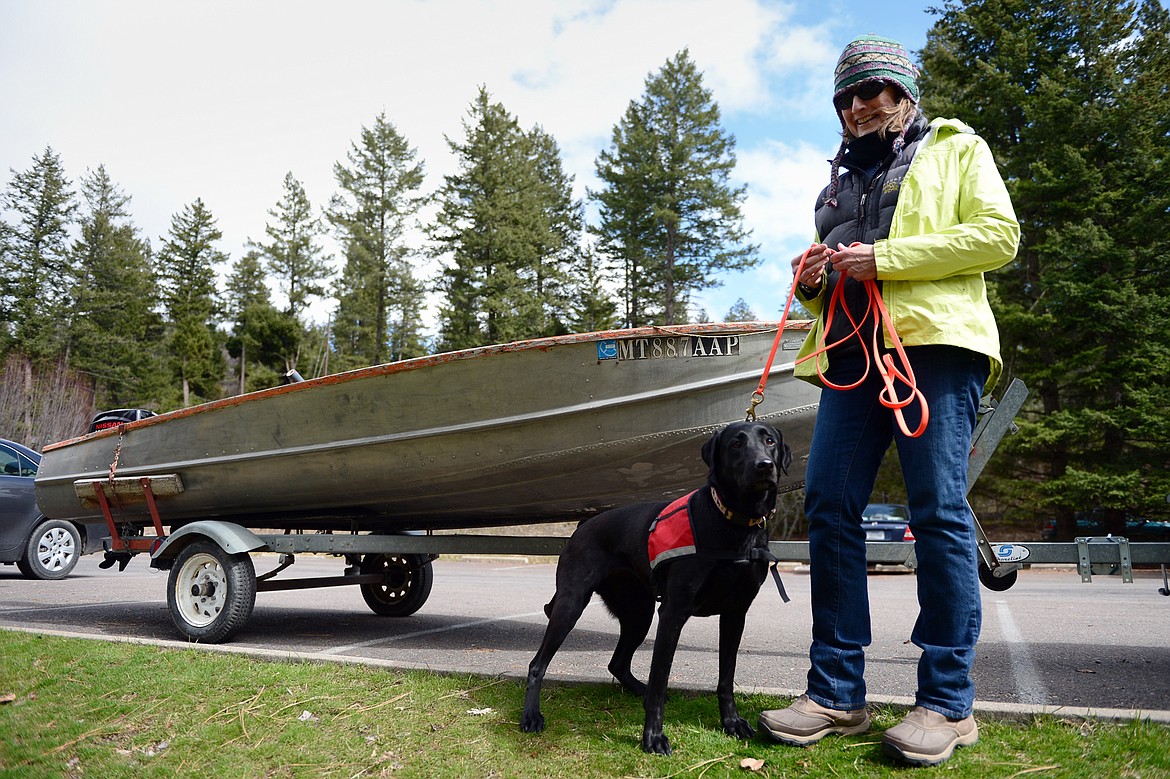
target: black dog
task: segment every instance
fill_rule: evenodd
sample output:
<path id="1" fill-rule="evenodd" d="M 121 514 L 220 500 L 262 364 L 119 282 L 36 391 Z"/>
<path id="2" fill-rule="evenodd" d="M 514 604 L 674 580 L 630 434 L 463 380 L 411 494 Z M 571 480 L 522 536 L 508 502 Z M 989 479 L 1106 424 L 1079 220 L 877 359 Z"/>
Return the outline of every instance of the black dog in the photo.
<path id="1" fill-rule="evenodd" d="M 752 738 L 755 730 L 739 715 L 733 699 L 734 670 L 747 611 L 766 576 L 768 559 L 766 519 L 775 511 L 779 470 L 786 472 L 792 456 L 780 433 L 770 425 L 754 422 L 733 423 L 715 433 L 702 447 L 702 456 L 709 469 L 707 486 L 674 503 L 645 503 L 614 509 L 582 522 L 567 543 L 558 563 L 555 596 L 544 609 L 550 620 L 543 641 L 530 665 L 520 728 L 535 733 L 545 729 L 539 698 L 541 683 L 550 662 L 595 592 L 620 623 L 620 637 L 608 668 L 625 688 L 644 698 L 645 722 L 641 747 L 648 752 L 671 754 L 670 744 L 662 729 L 667 683 L 682 627 L 691 616 L 720 615 L 718 702 L 725 732 L 740 739 Z M 651 571 L 651 526 L 671 522 L 663 514 L 666 508 L 686 521 L 682 509 L 689 511 L 694 553 L 666 551 Z M 656 588 L 662 600 L 648 683 L 639 682 L 631 673 L 631 656 L 647 635 L 653 618 Z M 660 554 L 662 545 L 656 532 L 654 552 Z"/>

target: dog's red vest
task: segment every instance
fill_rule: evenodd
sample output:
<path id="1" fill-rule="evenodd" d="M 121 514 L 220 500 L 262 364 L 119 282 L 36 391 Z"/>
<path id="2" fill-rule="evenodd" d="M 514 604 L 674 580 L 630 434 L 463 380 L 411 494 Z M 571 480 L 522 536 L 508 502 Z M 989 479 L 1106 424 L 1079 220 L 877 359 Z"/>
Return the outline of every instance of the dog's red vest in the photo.
<path id="1" fill-rule="evenodd" d="M 658 564 L 677 557 L 696 554 L 696 547 L 688 507 L 692 492 L 674 501 L 662 510 L 651 526 L 648 544 L 648 551 L 651 570 L 655 568 Z"/>
<path id="2" fill-rule="evenodd" d="M 689 511 L 689 502 L 696 490 L 672 502 L 662 510 L 651 525 L 648 542 L 648 553 L 650 566 L 652 573 L 659 564 L 682 557 L 699 554 L 696 544 Z M 742 561 L 753 559 L 763 559 L 772 563 L 771 573 L 781 598 L 785 603 L 790 600 L 784 588 L 776 565 L 779 561 L 768 548 L 752 550 L 752 555 Z M 706 552 L 705 556 L 727 559 L 741 559 L 718 552 Z"/>

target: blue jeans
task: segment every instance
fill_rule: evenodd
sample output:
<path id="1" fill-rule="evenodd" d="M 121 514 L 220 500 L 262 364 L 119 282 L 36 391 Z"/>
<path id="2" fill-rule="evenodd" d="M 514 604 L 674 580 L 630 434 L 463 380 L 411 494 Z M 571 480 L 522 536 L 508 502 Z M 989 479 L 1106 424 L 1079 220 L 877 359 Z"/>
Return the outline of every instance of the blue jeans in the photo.
<path id="1" fill-rule="evenodd" d="M 819 704 L 840 711 L 865 707 L 864 653 L 871 640 L 865 541 L 860 519 L 873 489 L 878 468 L 891 441 L 895 441 L 905 481 L 915 543 L 919 613 L 911 638 L 922 651 L 918 666 L 917 704 L 957 719 L 972 714 L 975 688 L 970 677 L 982 617 L 974 520 L 966 501 L 968 456 L 981 393 L 989 371 L 988 357 L 959 347 L 923 346 L 905 349 L 929 408 L 929 422 L 923 435 L 912 439 L 901 432 L 891 411 L 877 402 L 881 383 L 874 368 L 865 383 L 854 390 L 823 389 L 806 474 L 805 512 L 809 520 L 811 597 L 813 628 L 807 695 Z M 828 379 L 837 384 L 851 383 L 862 374 L 862 356 L 834 355 Z M 917 402 L 904 410 L 909 430 L 915 431 L 920 417 Z"/>

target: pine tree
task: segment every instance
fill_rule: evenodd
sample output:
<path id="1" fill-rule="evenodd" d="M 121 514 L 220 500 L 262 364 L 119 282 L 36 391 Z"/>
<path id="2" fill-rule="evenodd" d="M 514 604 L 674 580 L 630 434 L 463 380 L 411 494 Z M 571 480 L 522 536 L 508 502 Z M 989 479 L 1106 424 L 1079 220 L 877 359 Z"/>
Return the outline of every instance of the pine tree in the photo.
<path id="1" fill-rule="evenodd" d="M 739 298 L 724 317 L 724 321 L 729 322 L 742 322 L 757 321 L 758 317 L 755 313 L 743 298 Z"/>
<path id="2" fill-rule="evenodd" d="M 267 261 L 267 268 L 280 282 L 288 302 L 287 313 L 300 318 L 310 298 L 326 295 L 326 289 L 323 283 L 331 274 L 319 240 L 326 231 L 320 218 L 316 216 L 302 184 L 289 171 L 283 181 L 284 191 L 283 198 L 267 213 L 276 221 L 266 224 L 265 231 L 269 241 L 252 244 Z"/>
<path id="3" fill-rule="evenodd" d="M 578 249 L 582 213 L 580 203 L 571 197 L 572 179 L 564 173 L 555 141 L 538 127 L 526 132 L 500 102 L 493 103 L 486 88 L 481 87 L 463 123 L 464 140 L 447 142 L 459 161 L 459 172 L 446 177 L 437 197 L 441 208 L 430 234 L 439 255 L 448 259 L 437 284 L 445 299 L 440 308 L 440 348 L 457 349 L 563 332 L 567 328 L 570 269 Z"/>
<path id="4" fill-rule="evenodd" d="M 525 323 L 532 320 L 531 297 L 526 295 L 518 271 L 535 265 L 539 251 L 534 240 L 537 205 L 523 196 L 537 187 L 536 171 L 528 164 L 527 143 L 517 120 L 499 103 L 492 103 L 486 87 L 481 86 L 462 124 L 464 135 L 463 143 L 447 138 L 448 146 L 459 161 L 459 172 L 446 176 L 437 197 L 441 207 L 430 237 L 451 260 L 443 269 L 438 286 L 445 299 L 439 310 L 441 350 L 454 350 L 518 339 Z"/>
<path id="5" fill-rule="evenodd" d="M 272 305 L 261 255 L 256 249 L 250 249 L 235 262 L 227 281 L 225 307 L 228 317 L 233 323 L 231 336 L 226 341 L 227 353 L 237 360 L 238 393 L 275 386 L 281 382 L 283 374 L 295 367 L 301 329 L 294 316 L 289 311 L 279 311 Z"/>
<path id="6" fill-rule="evenodd" d="M 684 321 L 693 292 L 720 284 L 716 272 L 752 267 L 759 262 L 756 245 L 747 243 L 749 232 L 744 228 L 741 207 L 747 187 L 732 187 L 729 177 L 735 166 L 735 138 L 720 128 L 720 110 L 685 48 L 647 80 L 641 103 L 631 103 L 619 124 L 614 127 L 610 148 L 601 152 L 595 167 L 604 187 L 590 196 L 598 203 L 600 222 L 597 232 L 601 249 L 623 265 L 627 325 L 672 324 Z"/>
<path id="7" fill-rule="evenodd" d="M 227 262 L 228 257 L 214 246 L 223 237 L 214 218 L 200 198 L 173 216 L 169 235 L 163 239 L 163 246 L 158 255 L 158 273 L 163 302 L 167 315 L 168 343 L 175 375 L 180 381 L 182 406 L 190 406 L 195 398 L 208 399 L 215 396 L 224 365 L 220 347 L 221 338 L 215 327 L 215 318 L 218 308 L 216 296 L 216 266 Z"/>
<path id="8" fill-rule="evenodd" d="M 571 300 L 579 295 L 577 280 L 574 276 L 574 269 L 582 253 L 581 236 L 584 220 L 582 202 L 573 196 L 573 177 L 564 171 L 559 147 L 554 138 L 538 126 L 529 131 L 528 136 L 537 173 L 542 201 L 540 247 L 532 276 L 532 296 L 540 307 L 535 312 L 536 318 L 531 324 L 531 336 L 557 335 L 567 332 L 571 315 Z"/>
<path id="9" fill-rule="evenodd" d="M 574 266 L 572 287 L 574 291 L 571 307 L 570 329 L 575 332 L 590 332 L 607 330 L 617 327 L 617 304 L 604 284 L 608 277 L 607 270 L 592 247 L 582 247 Z"/>
<path id="10" fill-rule="evenodd" d="M 1110 532 L 1123 531 L 1126 512 L 1166 515 L 1170 483 L 1170 392 L 1164 378 L 1170 374 L 1170 293 L 1164 259 L 1170 239 L 1170 194 L 1164 176 L 1170 151 L 1170 15 L 1158 2 L 1081 3 L 1070 0 L 1043 0 L 1027 5 L 948 3 L 922 51 L 924 107 L 933 115 L 956 115 L 972 123 L 989 142 L 1003 170 L 1024 232 L 1017 261 L 988 278 L 1001 331 L 1007 378 L 1020 377 L 1030 386 L 1034 407 L 1004 448 L 1014 468 L 995 483 L 997 495 L 1033 519 L 1037 509 L 1057 518 L 1064 535 L 1071 536 L 1075 510 L 1104 507 Z"/>
<path id="11" fill-rule="evenodd" d="M 352 144 L 347 157 L 350 167 L 334 164 L 335 177 L 341 192 L 334 196 L 328 215 L 343 245 L 345 263 L 336 291 L 339 303 L 332 326 L 338 353 L 339 370 L 424 355 L 422 328 L 423 289 L 411 263 L 414 253 L 407 241 L 407 231 L 412 226 L 423 201 L 417 193 L 423 182 L 424 164 L 415 162 L 417 153 L 382 112 L 370 128 L 362 127 L 360 144 Z"/>
<path id="12" fill-rule="evenodd" d="M 157 312 L 158 288 L 150 262 L 150 246 L 130 221 L 129 198 L 112 181 L 102 165 L 82 179 L 80 188 L 87 208 L 79 220 L 80 236 L 73 244 L 72 253 L 78 273 L 70 319 L 70 349 L 72 365 L 95 379 L 99 404 L 113 407 L 155 405 L 167 381 L 162 371 L 162 319 Z"/>
<path id="13" fill-rule="evenodd" d="M 231 272 L 227 278 L 224 299 L 224 309 L 229 319 L 238 322 L 246 308 L 255 305 L 271 305 L 271 294 L 266 282 L 267 276 L 261 252 L 251 248 L 233 263 Z"/>
<path id="14" fill-rule="evenodd" d="M 56 356 L 63 351 L 65 334 L 63 326 L 73 274 L 68 245 L 68 230 L 77 206 L 60 158 L 50 146 L 42 154 L 33 158 L 32 166 L 25 172 L 11 171 L 14 177 L 0 198 L 0 207 L 14 213 L 15 223 L 4 223 L 0 281 L 0 347 L 6 349 L 13 342 L 32 357 L 43 358 Z"/>

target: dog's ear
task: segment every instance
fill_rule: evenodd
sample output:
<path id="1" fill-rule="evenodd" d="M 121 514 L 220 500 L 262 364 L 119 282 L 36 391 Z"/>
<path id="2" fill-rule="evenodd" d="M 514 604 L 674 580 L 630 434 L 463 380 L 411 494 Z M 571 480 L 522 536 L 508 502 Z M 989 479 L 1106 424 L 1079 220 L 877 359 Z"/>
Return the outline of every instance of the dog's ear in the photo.
<path id="1" fill-rule="evenodd" d="M 776 428 L 772 427 L 779 452 L 779 460 L 778 464 L 782 472 L 787 476 L 792 459 L 791 448 L 785 443 L 783 434 Z"/>
<path id="2" fill-rule="evenodd" d="M 701 455 L 704 462 L 710 469 L 714 469 L 715 465 L 714 461 L 715 453 L 718 449 L 717 442 L 723 429 L 715 431 L 707 441 L 703 445 L 701 449 Z"/>

